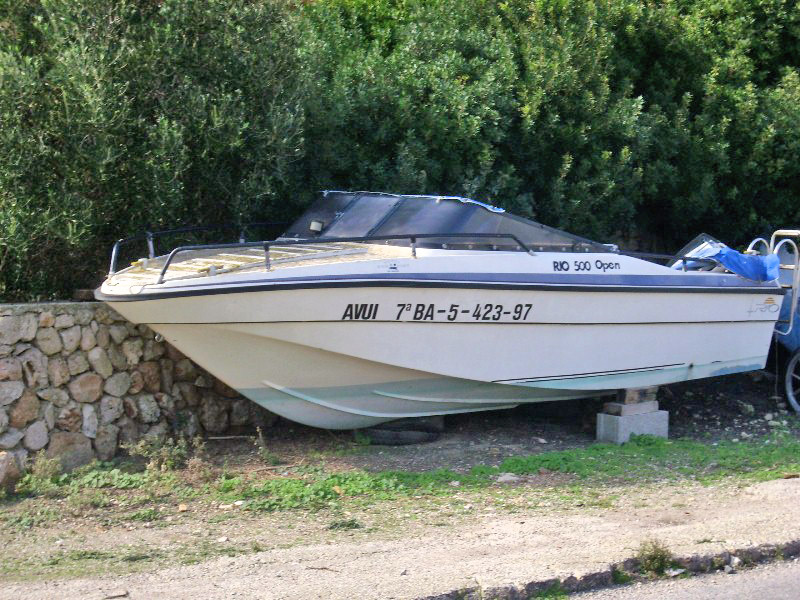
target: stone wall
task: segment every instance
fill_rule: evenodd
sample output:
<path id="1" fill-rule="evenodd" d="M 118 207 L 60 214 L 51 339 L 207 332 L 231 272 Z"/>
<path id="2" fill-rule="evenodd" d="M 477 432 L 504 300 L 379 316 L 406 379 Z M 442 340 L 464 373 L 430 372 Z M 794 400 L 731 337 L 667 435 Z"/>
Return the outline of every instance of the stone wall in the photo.
<path id="1" fill-rule="evenodd" d="M 103 303 L 45 303 L 41 304 L 0 305 L 0 453 L 13 454 L 19 467 L 23 469 L 30 453 L 42 451 L 61 460 L 66 470 L 96 458 L 106 460 L 114 457 L 121 445 L 134 443 L 143 437 L 161 440 L 172 434 L 190 436 L 205 433 L 221 433 L 233 428 L 256 425 L 264 427 L 273 424 L 277 417 L 242 397 L 193 363 L 173 347 L 159 340 L 147 326 L 129 323 Z"/>

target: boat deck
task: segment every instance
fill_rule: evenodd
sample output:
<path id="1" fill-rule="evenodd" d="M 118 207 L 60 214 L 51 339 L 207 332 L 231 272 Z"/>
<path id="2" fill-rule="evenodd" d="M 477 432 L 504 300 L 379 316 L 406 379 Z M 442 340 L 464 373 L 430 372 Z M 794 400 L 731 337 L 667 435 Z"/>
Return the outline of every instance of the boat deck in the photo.
<path id="1" fill-rule="evenodd" d="M 355 243 L 295 244 L 282 246 L 278 243 L 270 246 L 269 271 L 305 265 L 317 265 L 394 258 L 410 257 L 410 248 L 380 244 Z M 167 270 L 164 274 L 163 281 L 170 281 L 211 276 L 229 273 L 263 272 L 266 268 L 265 250 L 258 247 L 241 247 L 226 249 L 198 249 L 179 254 L 170 262 Z M 112 275 L 108 280 L 133 285 L 145 285 L 157 283 L 168 256 L 160 256 L 150 259 L 138 259 L 131 266 Z"/>

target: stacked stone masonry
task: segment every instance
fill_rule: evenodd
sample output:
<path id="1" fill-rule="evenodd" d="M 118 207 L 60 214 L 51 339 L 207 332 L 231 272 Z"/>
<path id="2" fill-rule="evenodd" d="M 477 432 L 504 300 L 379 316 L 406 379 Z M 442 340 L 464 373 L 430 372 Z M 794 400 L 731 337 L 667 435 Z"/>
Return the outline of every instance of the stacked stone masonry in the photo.
<path id="1" fill-rule="evenodd" d="M 40 304 L 0 305 L 0 455 L 13 456 L 19 469 L 23 470 L 31 454 L 41 451 L 59 459 L 66 470 L 95 459 L 109 460 L 123 447 L 144 438 L 163 441 L 169 435 L 190 436 L 206 433 L 220 434 L 234 428 L 272 425 L 277 417 L 246 399 L 193 363 L 172 346 L 158 339 L 147 326 L 131 324 L 103 303 L 44 303 Z"/>

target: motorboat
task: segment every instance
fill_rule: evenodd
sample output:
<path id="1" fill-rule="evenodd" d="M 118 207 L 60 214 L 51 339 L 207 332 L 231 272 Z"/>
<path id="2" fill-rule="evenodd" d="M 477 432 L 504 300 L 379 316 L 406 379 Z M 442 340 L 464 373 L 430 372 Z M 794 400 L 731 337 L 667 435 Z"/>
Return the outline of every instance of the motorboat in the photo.
<path id="1" fill-rule="evenodd" d="M 703 237 L 677 256 L 629 253 L 516 216 L 491 205 L 460 197 L 327 191 L 277 239 L 177 246 L 161 256 L 155 251 L 158 233 L 119 241 L 113 249 L 110 274 L 95 295 L 135 324 L 144 323 L 202 367 L 251 400 L 290 420 L 320 428 L 345 429 L 367 427 L 395 419 L 508 408 L 521 404 L 609 395 L 619 389 L 645 387 L 764 368 L 785 290 L 774 275 L 775 242 L 756 253 L 740 254 Z M 148 255 L 123 269 L 116 268 L 122 248 L 140 238 L 148 241 Z"/>

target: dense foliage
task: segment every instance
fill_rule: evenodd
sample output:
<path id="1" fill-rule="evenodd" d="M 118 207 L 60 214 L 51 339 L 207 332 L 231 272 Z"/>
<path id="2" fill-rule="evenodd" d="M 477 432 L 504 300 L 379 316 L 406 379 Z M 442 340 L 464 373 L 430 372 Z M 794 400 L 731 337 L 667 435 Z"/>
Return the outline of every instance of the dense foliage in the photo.
<path id="1" fill-rule="evenodd" d="M 302 146 L 302 108 L 298 96 L 295 46 L 298 35 L 280 2 L 252 2 L 227 0 L 151 2 L 42 0 L 7 4 L 0 21 L 3 37 L 0 53 L 0 297 L 67 295 L 73 288 L 97 285 L 107 264 L 110 241 L 150 228 L 163 229 L 178 223 L 248 220 L 281 207 L 280 194 L 290 163 L 299 156 Z"/>
<path id="2" fill-rule="evenodd" d="M 297 213 L 318 188 L 366 189 L 470 195 L 582 235 L 672 251 L 701 229 L 737 244 L 773 226 L 799 225 L 800 159 L 800 7 L 795 0 L 507 0 L 319 0 L 295 5 L 284 0 L 6 0 L 0 3 L 0 299 L 63 296 L 101 280 L 110 241 L 143 229 L 185 223 L 284 219 Z"/>

